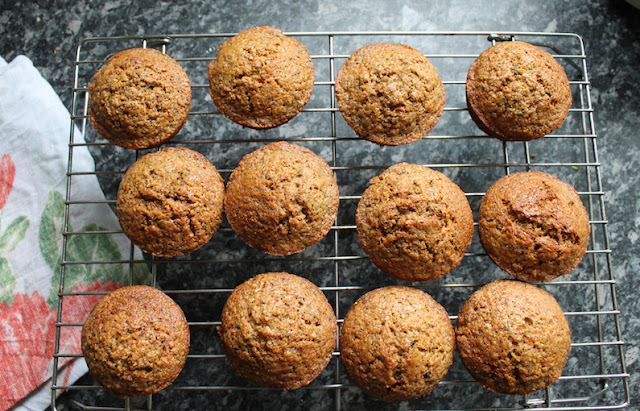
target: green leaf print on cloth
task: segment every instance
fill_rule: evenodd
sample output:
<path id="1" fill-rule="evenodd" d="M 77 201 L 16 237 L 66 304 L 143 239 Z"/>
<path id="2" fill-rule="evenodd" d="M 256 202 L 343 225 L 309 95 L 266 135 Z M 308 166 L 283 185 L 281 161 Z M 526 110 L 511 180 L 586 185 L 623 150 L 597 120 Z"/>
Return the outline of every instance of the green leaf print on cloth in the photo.
<path id="1" fill-rule="evenodd" d="M 11 222 L 4 232 L 0 237 L 0 255 L 4 257 L 13 251 L 24 238 L 30 223 L 26 216 L 19 216 Z"/>
<path id="2" fill-rule="evenodd" d="M 6 258 L 0 258 L 0 303 L 4 303 L 13 304 L 14 292 L 16 281 L 11 268 Z"/>
<path id="3" fill-rule="evenodd" d="M 7 257 L 17 246 L 24 238 L 30 224 L 29 219 L 25 216 L 19 216 L 11 222 L 0 236 L 0 303 L 4 302 L 11 304 L 13 303 L 16 281 L 15 276 L 7 258 Z"/>
<path id="4" fill-rule="evenodd" d="M 56 191 L 51 191 L 41 217 L 38 239 L 41 253 L 46 263 L 53 271 L 55 277 L 59 271 L 62 249 L 62 229 L 64 217 L 64 200 L 61 194 Z"/>
<path id="5" fill-rule="evenodd" d="M 39 246 L 44 259 L 54 273 L 51 282 L 51 287 L 47 303 L 52 308 L 57 305 L 60 282 L 60 274 L 62 258 L 62 231 L 64 219 L 64 199 L 58 191 L 52 191 L 42 214 L 39 235 Z M 75 234 L 67 236 L 66 253 L 65 262 L 83 262 L 117 261 L 123 259 L 120 250 L 111 234 L 99 232 L 107 230 L 95 224 L 87 224 Z M 64 285 L 65 290 L 70 290 L 79 285 L 98 281 L 102 282 L 111 281 L 122 284 L 124 280 L 123 264 L 93 263 L 85 264 L 65 264 Z M 70 223 L 68 230 L 73 231 Z"/>

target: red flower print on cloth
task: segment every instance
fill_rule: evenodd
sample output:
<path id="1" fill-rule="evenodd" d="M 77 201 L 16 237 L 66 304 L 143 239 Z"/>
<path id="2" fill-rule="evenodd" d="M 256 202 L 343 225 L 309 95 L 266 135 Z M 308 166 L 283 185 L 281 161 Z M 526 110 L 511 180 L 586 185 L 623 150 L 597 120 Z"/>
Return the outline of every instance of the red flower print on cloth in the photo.
<path id="1" fill-rule="evenodd" d="M 51 365 L 54 346 L 56 312 L 50 309 L 43 297 L 36 292 L 30 296 L 23 294 L 16 294 L 12 305 L 5 303 L 0 303 L 0 313 L 3 337 L 0 341 L 0 354 L 3 371 L 0 375 L 0 410 L 5 410 L 12 406 L 16 401 L 22 398 L 45 381 L 51 373 Z"/>
<path id="2" fill-rule="evenodd" d="M 11 158 L 8 154 L 5 154 L 0 161 L 0 210 L 4 207 L 11 191 L 13 184 L 15 176 L 15 166 Z"/>
<path id="3" fill-rule="evenodd" d="M 7 410 L 52 376 L 52 361 L 54 350 L 56 316 L 57 310 L 49 307 L 43 297 L 35 291 L 30 297 L 24 294 L 16 294 L 12 305 L 0 303 L 0 316 L 3 320 L 2 324 L 4 336 L 0 343 L 0 357 L 2 361 L 3 371 L 0 375 L 0 410 Z M 62 324 L 82 324 L 95 304 L 102 298 L 102 294 L 85 294 L 65 297 Z M 61 336 L 60 341 L 64 343 L 58 348 L 61 354 L 77 354 L 81 352 L 80 343 L 81 327 L 76 325 L 61 326 Z M 89 284 L 78 285 L 72 289 L 70 293 L 87 293 L 116 290 L 121 285 L 112 281 L 103 282 L 95 281 Z M 59 362 L 59 368 L 71 361 L 75 357 L 62 357 Z"/>

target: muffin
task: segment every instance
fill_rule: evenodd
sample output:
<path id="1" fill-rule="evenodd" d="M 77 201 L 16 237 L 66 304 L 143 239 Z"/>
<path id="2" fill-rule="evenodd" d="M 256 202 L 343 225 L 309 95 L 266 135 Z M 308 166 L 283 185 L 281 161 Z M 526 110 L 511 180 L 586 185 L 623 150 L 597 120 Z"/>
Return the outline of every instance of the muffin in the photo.
<path id="1" fill-rule="evenodd" d="M 246 155 L 240 162 L 229 178 L 225 200 L 225 210 L 230 226 L 248 245 L 261 251 L 273 255 L 289 255 L 300 252 L 321 240 L 329 231 L 337 215 L 339 200 L 338 186 L 332 170 L 324 160 L 307 148 L 285 142 L 274 142 Z"/>
<path id="2" fill-rule="evenodd" d="M 471 243 L 474 229 L 472 211 L 464 194 L 460 188 L 443 174 L 427 167 L 414 164 L 400 163 L 390 167 L 380 175 L 370 180 L 370 185 L 363 194 L 356 210 L 356 223 L 358 236 L 363 249 L 375 265 L 386 273 L 403 280 L 412 281 L 424 281 L 437 279 L 447 274 L 460 262 Z"/>
<path id="3" fill-rule="evenodd" d="M 340 349 L 342 363 L 350 379 L 367 394 L 378 399 L 391 402 L 414 399 L 425 395 L 433 390 L 446 374 L 452 362 L 455 345 L 454 331 L 444 308 L 425 292 L 409 287 L 392 286 L 374 290 L 364 295 L 354 304 L 345 317 L 340 333 Z"/>
<path id="4" fill-rule="evenodd" d="M 431 131 L 441 117 L 445 102 L 445 92 L 443 84 L 435 68 L 421 52 L 407 45 L 377 43 L 361 47 L 349 57 L 339 71 L 336 78 L 335 93 L 339 110 L 351 128 L 360 136 L 379 145 L 398 145 L 411 143 L 421 139 Z"/>
<path id="5" fill-rule="evenodd" d="M 135 48 L 119 52 L 109 59 L 106 64 L 97 71 L 88 87 L 89 96 L 88 115 L 90 122 L 99 135 L 116 145 L 130 149 L 143 149 L 159 146 L 174 137 L 185 123 L 191 106 L 191 90 L 189 78 L 178 62 L 154 49 Z"/>
<path id="6" fill-rule="evenodd" d="M 208 70 L 209 88 L 211 97 L 218 110 L 227 117 L 240 125 L 256 129 L 264 129 L 276 127 L 287 122 L 297 115 L 308 102 L 312 94 L 315 76 L 313 63 L 305 46 L 298 41 L 285 35 L 278 29 L 266 26 L 247 29 L 221 44 L 216 53 L 216 58 L 209 63 Z"/>
<path id="7" fill-rule="evenodd" d="M 308 384 L 322 372 L 331 360 L 337 337 L 337 321 L 332 308 L 322 291 L 310 281 L 292 274 L 277 272 L 257 275 L 236 287 L 225 304 L 221 317 L 221 324 L 218 328 L 226 358 L 239 375 L 252 383 L 274 389 L 293 390 Z"/>
<path id="8" fill-rule="evenodd" d="M 556 299 L 549 293 L 531 284 L 513 280 L 500 280 L 486 285 L 473 293 L 462 307 L 457 321 L 456 334 L 458 353 L 464 365 L 475 380 L 489 390 L 497 393 L 517 395 L 526 395 L 549 386 L 558 379 L 567 361 L 571 342 L 571 335 L 568 323 Z"/>
<path id="9" fill-rule="evenodd" d="M 504 177 L 493 184 L 487 192 L 482 201 L 479 214 L 479 232 L 481 243 L 487 253 L 498 266 L 516 278 L 529 281 L 548 281 L 571 272 L 579 264 L 586 252 L 590 233 L 589 216 L 575 189 L 570 185 L 547 173 L 536 171 L 514 173 Z"/>
<path id="10" fill-rule="evenodd" d="M 499 43 L 483 52 L 472 64 L 468 72 L 466 87 L 467 105 L 472 118 L 481 130 L 489 135 L 504 141 L 526 141 L 539 138 L 561 127 L 567 117 L 572 101 L 571 91 L 567 75 L 559 63 L 547 52 L 527 43 L 519 41 L 508 41 Z"/>
<path id="11" fill-rule="evenodd" d="M 94 306 L 82 328 L 81 339 L 82 351 L 92 377 L 106 389 L 122 397 L 132 397 L 156 393 L 171 384 L 178 376 L 184 365 L 189 351 L 190 339 L 189 327 L 182 310 L 170 297 L 155 288 L 147 286 L 127 286 L 114 291 L 104 297 Z"/>
<path id="12" fill-rule="evenodd" d="M 128 169 L 121 181 L 117 195 L 116 210 L 118 220 L 123 231 L 131 241 L 143 251 L 159 257 L 170 257 L 182 255 L 194 251 L 208 242 L 219 227 L 222 220 L 224 192 L 224 182 L 217 170 L 202 154 L 186 148 L 166 148 L 160 151 L 148 154 L 142 157 Z"/>

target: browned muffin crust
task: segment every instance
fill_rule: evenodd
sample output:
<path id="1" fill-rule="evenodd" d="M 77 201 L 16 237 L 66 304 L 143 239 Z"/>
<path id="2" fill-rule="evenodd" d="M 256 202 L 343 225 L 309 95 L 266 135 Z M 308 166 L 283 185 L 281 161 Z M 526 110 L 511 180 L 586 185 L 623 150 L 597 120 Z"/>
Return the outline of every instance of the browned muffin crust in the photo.
<path id="1" fill-rule="evenodd" d="M 338 108 L 347 122 L 359 136 L 381 145 L 396 145 L 407 144 L 421 139 L 431 131 L 441 117 L 445 102 L 445 92 L 443 84 L 435 68 L 421 52 L 407 45 L 377 43 L 361 47 L 349 57 L 338 72 L 335 90 Z"/>
<path id="2" fill-rule="evenodd" d="M 185 363 L 189 351 L 190 335 L 188 324 L 180 307 L 168 296 L 155 288 L 146 286 L 131 286 L 121 288 L 107 295 L 95 305 L 82 328 L 81 340 L 82 350 L 90 373 L 95 380 L 108 390 L 122 397 L 132 397 L 156 393 L 169 385 L 177 378 Z"/>
<path id="3" fill-rule="evenodd" d="M 131 241 L 143 251 L 157 256 L 166 257 L 178 256 L 194 251 L 208 242 L 219 227 L 222 220 L 224 192 L 224 181 L 213 165 L 201 153 L 185 148 L 176 148 L 172 147 L 142 156 L 125 174 L 118 189 L 116 208 L 118 220 L 123 231 Z"/>
<path id="4" fill-rule="evenodd" d="M 467 104 L 471 116 L 481 130 L 493 137 L 506 141 L 526 141 L 542 137 L 562 126 L 567 117 L 572 101 L 570 85 L 566 74 L 561 65 L 547 52 L 527 43 L 519 41 L 500 42 L 483 52 L 472 64 L 468 72 L 466 87 Z"/>
<path id="5" fill-rule="evenodd" d="M 452 362 L 455 345 L 455 335 L 446 310 L 425 292 L 407 287 L 392 286 L 374 290 L 361 297 L 351 308 L 345 318 L 340 331 L 340 346 L 341 360 L 350 379 L 370 396 L 386 401 L 403 401 L 418 398 L 432 391 L 445 376 Z"/>
<path id="6" fill-rule="evenodd" d="M 527 395 L 550 385 L 559 378 L 567 361 L 571 342 L 571 335 L 568 323 L 555 298 L 547 292 L 531 284 L 513 280 L 500 280 L 486 285 L 471 295 L 460 311 L 456 329 L 457 348 L 463 363 L 475 380 L 493 392 L 516 395 Z"/>
<path id="7" fill-rule="evenodd" d="M 338 186 L 332 170 L 324 160 L 305 147 L 285 142 L 272 143 L 244 156 L 229 178 L 225 200 L 225 210 L 230 226 L 248 245 L 263 252 L 274 255 L 288 255 L 297 253 L 317 243 L 328 233 L 337 215 L 339 200 Z"/>
<path id="8" fill-rule="evenodd" d="M 473 232 L 473 217 L 471 209 L 463 191 L 443 174 L 424 166 L 405 163 L 400 163 L 390 167 L 381 174 L 370 181 L 370 185 L 363 194 L 356 211 L 356 226 L 361 245 L 374 264 L 382 270 L 395 277 L 409 281 L 425 281 L 439 278 L 450 272 L 462 259 L 472 240 Z"/>
<path id="9" fill-rule="evenodd" d="M 222 44 L 208 67 L 208 75 L 212 100 L 221 113 L 240 125 L 257 129 L 272 128 L 288 122 L 300 112 L 310 99 L 313 90 L 315 75 L 313 62 L 305 46 L 295 39 L 284 35 L 279 29 L 267 26 L 262 26 L 245 30 Z"/>
<path id="10" fill-rule="evenodd" d="M 169 140 L 177 134 L 186 121 L 191 104 L 191 91 L 189 78 L 178 62 L 172 58 L 153 49 L 134 48 L 122 51 L 110 58 L 105 65 L 97 71 L 88 87 L 89 93 L 88 115 L 93 128 L 104 138 L 119 146 L 131 149 L 144 149 L 158 146 Z"/>
<path id="11" fill-rule="evenodd" d="M 270 388 L 292 390 L 308 384 L 322 372 L 331 360 L 337 337 L 337 322 L 333 309 L 320 289 L 311 282 L 296 275 L 280 272 L 257 275 L 236 287 L 223 308 L 219 330 L 226 358 L 238 374 L 250 382 Z"/>
<path id="12" fill-rule="evenodd" d="M 486 252 L 499 267 L 517 278 L 530 281 L 548 281 L 571 272 L 579 264 L 586 252 L 590 233 L 589 216 L 578 194 L 572 186 L 547 173 L 536 171 L 511 174 L 500 179 L 488 190 L 482 201 L 479 214 L 479 233 L 481 242 Z"/>

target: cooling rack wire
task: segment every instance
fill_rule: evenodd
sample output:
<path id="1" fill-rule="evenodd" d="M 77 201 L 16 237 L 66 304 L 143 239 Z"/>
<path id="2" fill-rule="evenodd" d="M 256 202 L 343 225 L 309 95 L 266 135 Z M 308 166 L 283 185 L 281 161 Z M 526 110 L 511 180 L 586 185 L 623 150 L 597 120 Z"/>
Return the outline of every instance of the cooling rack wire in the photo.
<path id="1" fill-rule="evenodd" d="M 74 79 L 60 285 L 53 364 L 52 409 L 58 410 L 62 401 L 73 408 L 90 410 L 173 409 L 206 409 L 218 406 L 241 409 L 263 407 L 301 409 L 396 409 L 397 404 L 381 404 L 365 397 L 345 376 L 336 351 L 328 368 L 311 384 L 291 393 L 253 387 L 237 377 L 225 360 L 215 331 L 223 303 L 236 285 L 261 271 L 288 271 L 311 279 L 325 292 L 341 323 L 351 304 L 363 293 L 376 287 L 401 283 L 379 272 L 360 250 L 355 232 L 355 207 L 369 179 L 394 163 L 405 161 L 423 164 L 445 173 L 463 189 L 472 207 L 476 223 L 479 204 L 487 188 L 501 176 L 515 171 L 544 170 L 575 186 L 589 212 L 592 233 L 586 257 L 575 271 L 550 283 L 538 284 L 557 297 L 570 323 L 573 335 L 570 359 L 560 379 L 550 387 L 523 398 L 492 394 L 473 381 L 456 356 L 448 375 L 430 395 L 408 403 L 410 409 L 613 409 L 626 407 L 630 398 L 620 325 L 620 309 L 616 299 L 597 140 L 584 43 L 578 35 L 569 33 L 479 32 L 285 32 L 307 45 L 317 72 L 312 100 L 293 121 L 276 129 L 258 132 L 241 128 L 220 115 L 209 98 L 206 68 L 220 43 L 237 33 L 90 38 L 80 41 L 74 63 Z M 73 208 L 105 205 L 114 208 L 117 184 L 128 167 L 147 151 L 129 151 L 113 146 L 98 136 L 87 122 L 88 85 L 94 72 L 114 53 L 130 47 L 153 47 L 172 56 L 184 67 L 192 82 L 193 104 L 186 127 L 167 145 L 190 147 L 207 155 L 226 180 L 241 156 L 271 141 L 286 140 L 307 146 L 327 160 L 340 182 L 340 213 L 329 235 L 312 249 L 290 257 L 278 258 L 256 253 L 239 241 L 226 222 L 204 248 L 180 259 L 161 259 L 141 255 L 131 246 L 128 254 L 117 259 L 102 258 L 80 259 L 69 254 L 66 246 L 76 236 L 122 236 L 121 231 L 73 231 L 69 218 Z M 95 293 L 70 291 L 64 275 L 76 267 L 92 269 L 122 266 L 124 285 L 136 283 L 135 271 L 146 271 L 154 284 L 175 299 L 186 313 L 192 335 L 192 348 L 181 376 L 168 388 L 153 396 L 123 400 L 106 392 L 88 377 L 65 386 L 57 369 L 60 362 L 82 357 L 82 353 L 60 351 L 68 330 L 78 330 L 83 324 L 62 321 L 66 309 Z M 421 50 L 435 66 L 444 82 L 447 98 L 443 118 L 424 140 L 401 147 L 379 147 L 358 138 L 342 119 L 335 105 L 334 78 L 345 59 L 358 48 L 378 41 L 408 44 Z M 574 100 L 565 126 L 544 138 L 528 142 L 500 142 L 481 133 L 469 118 L 464 97 L 466 71 L 478 54 L 496 42 L 515 40 L 531 42 L 552 53 L 568 73 Z M 447 309 L 454 324 L 463 301 L 482 284 L 505 277 L 490 261 L 479 244 L 477 234 L 461 265 L 443 279 L 413 285 L 429 293 Z M 106 201 L 86 201 L 76 197 L 73 183 L 85 176 L 96 175 L 106 195 Z M 86 147 L 96 160 L 95 170 L 77 169 L 73 155 Z M 67 400 L 55 400 L 63 391 Z"/>

